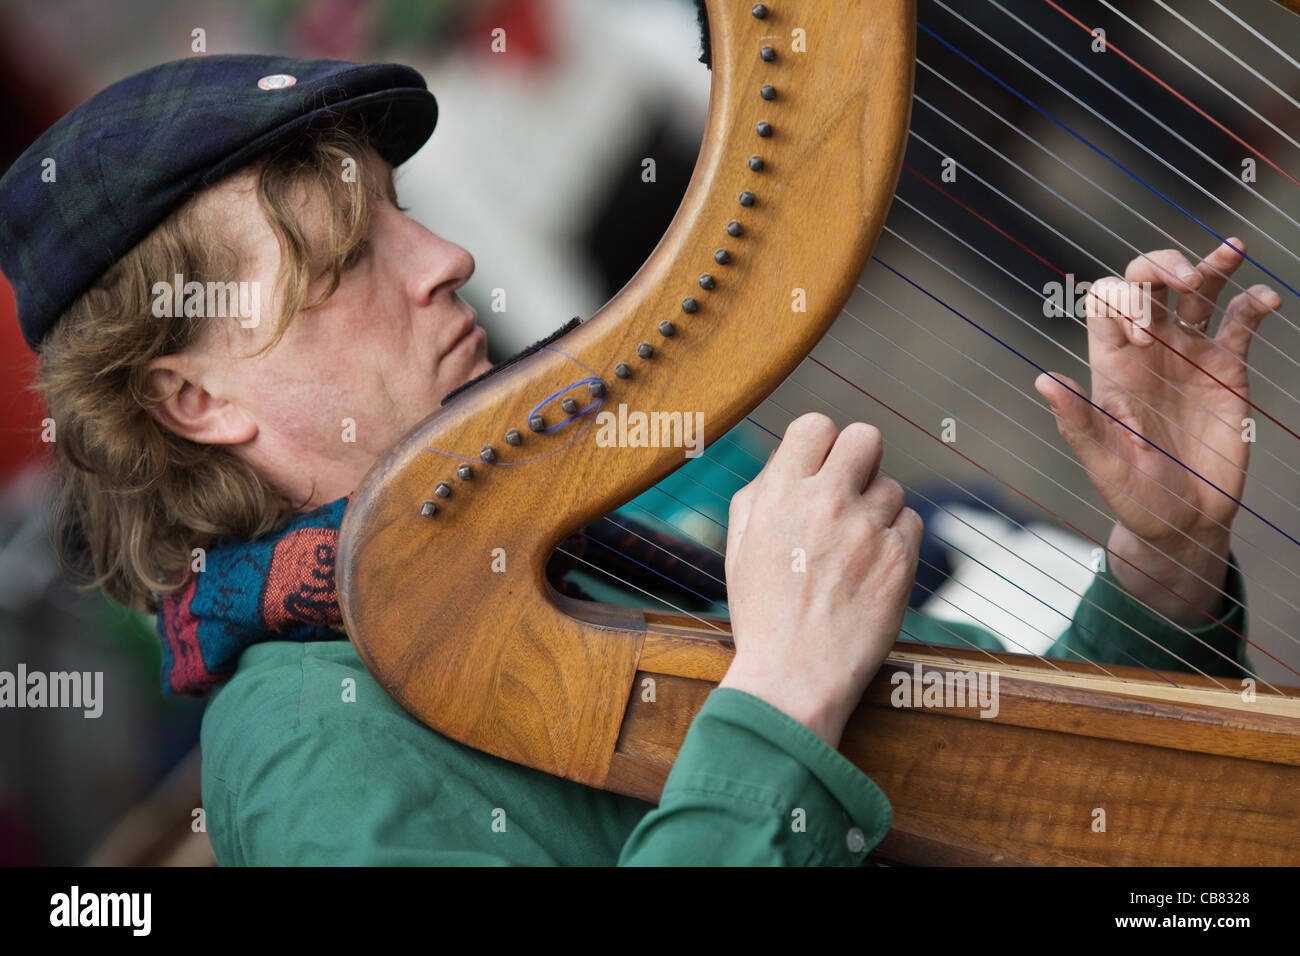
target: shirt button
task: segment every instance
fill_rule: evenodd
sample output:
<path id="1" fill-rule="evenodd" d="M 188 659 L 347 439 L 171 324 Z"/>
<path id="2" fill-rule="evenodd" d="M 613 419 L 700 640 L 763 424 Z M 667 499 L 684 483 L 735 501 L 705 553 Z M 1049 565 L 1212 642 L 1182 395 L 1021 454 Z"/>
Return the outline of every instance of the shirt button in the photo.
<path id="1" fill-rule="evenodd" d="M 846 841 L 849 851 L 854 854 L 861 853 L 865 847 L 865 836 L 862 830 L 856 826 L 848 830 Z"/>

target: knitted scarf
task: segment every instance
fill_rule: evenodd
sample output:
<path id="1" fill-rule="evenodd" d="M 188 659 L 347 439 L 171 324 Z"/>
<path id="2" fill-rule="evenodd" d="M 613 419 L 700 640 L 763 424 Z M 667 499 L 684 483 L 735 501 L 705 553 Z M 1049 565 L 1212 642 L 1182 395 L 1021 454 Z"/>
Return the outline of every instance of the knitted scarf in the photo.
<path id="1" fill-rule="evenodd" d="M 234 672 L 243 649 L 260 641 L 312 641 L 345 639 L 335 583 L 335 554 L 346 497 L 296 517 L 281 530 L 253 541 L 224 540 L 209 550 L 203 564 L 185 588 L 161 598 L 157 619 L 163 652 L 162 682 L 164 693 L 201 696 Z M 618 580 L 631 584 L 628 604 L 671 583 L 674 603 L 689 602 L 692 596 L 711 603 L 726 602 L 724 556 L 617 514 L 600 519 L 569 538 L 547 566 L 548 579 L 558 591 L 576 599 L 593 600 L 578 583 L 565 577 L 594 563 Z"/>
<path id="2" fill-rule="evenodd" d="M 205 695 L 215 683 L 232 675 L 243 649 L 262 640 L 311 641 L 344 639 L 335 583 L 335 554 L 342 517 L 348 498 L 343 498 L 295 517 L 284 529 L 253 541 L 224 540 L 209 550 L 186 587 L 161 598 L 157 618 L 163 653 L 162 680 L 164 694 Z"/>

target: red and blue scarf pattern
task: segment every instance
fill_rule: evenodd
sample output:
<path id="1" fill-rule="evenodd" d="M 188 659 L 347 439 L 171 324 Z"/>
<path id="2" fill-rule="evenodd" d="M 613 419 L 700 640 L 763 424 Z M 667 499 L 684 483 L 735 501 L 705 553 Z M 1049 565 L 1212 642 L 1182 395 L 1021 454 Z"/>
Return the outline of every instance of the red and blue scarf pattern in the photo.
<path id="1" fill-rule="evenodd" d="M 162 641 L 162 682 L 164 694 L 201 696 L 234 672 L 240 655 L 248 645 L 265 640 L 312 641 L 345 639 L 335 584 L 335 557 L 341 521 L 348 498 L 343 498 L 296 517 L 281 530 L 253 541 L 224 541 L 207 552 L 203 566 L 183 589 L 162 597 L 156 619 Z"/>

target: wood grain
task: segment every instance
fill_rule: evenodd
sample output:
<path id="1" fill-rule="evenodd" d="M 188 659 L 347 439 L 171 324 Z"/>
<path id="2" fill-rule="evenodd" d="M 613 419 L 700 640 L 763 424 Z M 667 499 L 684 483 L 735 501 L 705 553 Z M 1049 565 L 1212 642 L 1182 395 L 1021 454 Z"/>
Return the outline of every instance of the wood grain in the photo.
<path id="1" fill-rule="evenodd" d="M 772 3 L 764 21 L 750 16 L 751 3 L 710 2 L 714 60 L 708 129 L 694 175 L 667 233 L 637 275 L 597 315 L 561 340 L 563 352 L 544 350 L 465 393 L 421 423 L 369 476 L 346 510 L 337 564 L 345 627 L 367 666 L 396 701 L 431 727 L 479 749 L 596 786 L 603 785 L 647 624 L 635 615 L 587 611 L 583 621 L 561 611 L 545 581 L 544 564 L 562 538 L 660 480 L 685 461 L 682 447 L 598 447 L 594 402 L 583 386 L 568 393 L 591 411 L 551 435 L 529 431 L 529 416 L 544 399 L 593 374 L 606 383 L 602 407 L 702 414 L 709 442 L 729 430 L 803 359 L 838 315 L 873 249 L 896 184 L 910 110 L 915 24 L 912 0 L 875 0 L 869 3 Z M 454 488 L 432 519 L 421 516 L 421 504 L 443 480 Z M 806 54 L 770 37 L 788 37 L 796 25 L 817 39 Z M 558 396 L 540 410 L 548 422 L 564 421 Z M 508 571 L 491 573 L 492 548 L 505 548 Z M 455 478 L 461 460 L 477 462 L 471 482 Z M 806 292 L 807 312 L 791 311 L 795 287 Z M 519 446 L 507 446 L 504 433 L 513 426 L 525 437 Z M 495 465 L 478 461 L 485 444 L 497 449 Z M 637 357 L 640 342 L 653 344 L 653 358 Z M 671 338 L 659 333 L 665 319 L 677 326 Z M 759 96 L 764 83 L 776 89 L 775 100 Z M 620 361 L 631 367 L 626 380 L 614 374 Z M 682 310 L 687 296 L 699 302 L 696 312 Z M 761 172 L 749 168 L 754 154 L 764 158 Z M 777 51 L 771 62 L 759 56 L 765 45 Z M 732 220 L 743 225 L 742 236 L 727 233 Z M 701 288 L 703 273 L 714 276 L 713 289 Z M 771 136 L 757 135 L 759 123 L 771 124 Z"/>
<path id="2" fill-rule="evenodd" d="M 573 601 L 555 595 L 545 580 L 545 561 L 563 538 L 659 481 L 685 461 L 681 447 L 600 447 L 592 423 L 600 410 L 703 412 L 707 442 L 725 433 L 769 394 L 817 343 L 847 300 L 875 244 L 896 183 L 909 118 L 915 35 L 913 0 L 771 2 L 766 21 L 751 17 L 749 0 L 710 0 L 714 63 L 707 133 L 694 175 L 670 228 L 641 270 L 598 314 L 564 339 L 475 387 L 426 419 L 373 470 L 346 510 L 337 560 L 343 622 L 363 661 L 390 695 L 425 724 L 465 744 L 544 771 L 644 799 L 656 800 L 691 723 L 735 652 L 727 622 Z M 900 645 L 854 715 L 840 749 L 884 789 L 895 809 L 895 828 L 877 851 L 886 860 L 915 863 L 1300 863 L 1300 716 L 1293 701 L 1266 695 L 1252 705 L 1211 682 L 1180 674 L 1176 693 L 1144 671 L 1042 662 L 1012 655 L 950 653 L 956 665 L 922 648 Z M 930 670 L 1000 669 L 999 716 L 989 720 L 973 709 L 892 707 L 889 680 L 900 667 Z M 574 396 L 585 411 L 567 425 L 541 435 L 528 430 L 530 413 L 561 423 L 560 393 Z M 782 41 L 796 25 L 814 39 L 807 54 L 793 54 Z M 807 312 L 790 310 L 795 287 L 807 293 Z M 603 398 L 589 396 L 583 379 L 603 381 Z M 1092 830 L 1097 807 L 1108 814 L 1105 832 Z M 461 462 L 472 462 L 472 480 L 455 477 Z M 517 447 L 504 441 L 510 427 L 525 436 Z M 450 498 L 433 498 L 439 481 L 452 487 Z M 424 500 L 439 505 L 434 517 L 420 514 Z M 646 678 L 655 681 L 653 702 L 641 692 Z M 479 459 L 488 444 L 498 456 L 492 465 Z M 775 100 L 758 95 L 764 83 L 776 88 Z M 637 357 L 641 342 L 654 346 L 651 358 Z"/>

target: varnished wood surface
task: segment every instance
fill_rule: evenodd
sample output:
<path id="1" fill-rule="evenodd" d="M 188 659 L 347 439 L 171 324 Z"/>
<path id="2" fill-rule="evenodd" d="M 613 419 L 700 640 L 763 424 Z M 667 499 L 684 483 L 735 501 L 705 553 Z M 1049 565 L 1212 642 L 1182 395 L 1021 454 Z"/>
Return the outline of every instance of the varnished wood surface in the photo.
<path id="1" fill-rule="evenodd" d="M 694 175 L 670 228 L 645 265 L 611 303 L 551 350 L 539 352 L 434 413 L 373 470 L 345 514 L 337 568 L 345 625 L 365 664 L 398 702 L 430 726 L 473 747 L 599 787 L 604 781 L 646 624 L 626 613 L 621 626 L 577 620 L 558 611 L 544 577 L 544 563 L 563 537 L 661 479 L 684 462 L 683 448 L 597 447 L 590 416 L 548 436 L 529 431 L 529 413 L 541 400 L 594 373 L 606 383 L 603 408 L 702 413 L 708 442 L 727 432 L 797 365 L 836 318 L 870 255 L 895 189 L 909 117 L 916 16 L 912 0 L 876 0 L 856 4 L 775 2 L 764 21 L 750 16 L 751 3 L 710 2 L 714 62 L 707 132 Z M 421 517 L 420 507 L 441 480 L 455 489 L 434 518 Z M 792 53 L 787 39 L 796 25 L 818 40 L 807 53 Z M 491 574 L 492 548 L 505 548 L 508 572 Z M 501 457 L 491 467 L 478 461 L 480 449 L 490 443 Z M 476 462 L 472 481 L 456 480 L 460 460 Z M 543 411 L 548 423 L 564 420 L 557 398 Z M 807 312 L 791 311 L 796 287 L 806 295 Z M 503 439 L 512 426 L 525 436 L 516 448 Z M 653 358 L 637 358 L 642 341 L 654 344 Z M 677 325 L 671 338 L 657 331 L 665 319 Z M 585 406 L 592 402 L 584 388 L 569 393 Z M 716 277 L 712 291 L 700 287 L 702 272 Z M 614 375 L 619 361 L 632 367 L 629 379 Z M 686 296 L 698 300 L 696 313 L 682 311 Z M 762 172 L 749 169 L 753 154 L 764 157 Z M 733 219 L 744 226 L 739 238 L 726 232 Z M 765 45 L 778 51 L 770 63 L 759 56 Z M 775 87 L 776 99 L 761 98 L 763 84 Z M 757 136 L 758 123 L 770 123 L 772 136 Z M 737 201 L 743 190 L 754 194 L 752 206 Z M 714 259 L 718 248 L 731 255 L 725 266 Z"/>
<path id="2" fill-rule="evenodd" d="M 473 747 L 594 786 L 655 800 L 695 714 L 733 656 L 728 623 L 569 601 L 551 592 L 543 574 L 548 555 L 565 536 L 655 483 L 684 461 L 681 448 L 597 448 L 588 417 L 547 436 L 528 431 L 528 413 L 547 397 L 592 374 L 607 383 L 602 408 L 704 413 L 708 442 L 729 430 L 798 364 L 837 316 L 872 250 L 895 186 L 910 106 L 915 13 L 911 0 L 772 2 L 765 22 L 750 17 L 748 0 L 709 2 L 714 58 L 708 129 L 692 182 L 666 236 L 627 287 L 592 319 L 558 343 L 479 385 L 428 418 L 373 471 L 345 514 L 337 567 L 345 625 L 366 666 L 398 702 L 430 727 Z M 945 667 L 945 661 L 923 648 L 901 645 L 855 713 L 841 750 L 883 787 L 895 810 L 894 830 L 877 851 L 884 860 L 915 863 L 1300 863 L 1300 719 L 1285 700 L 1254 707 L 1209 682 L 1180 675 L 1181 693 L 1170 694 L 1146 673 L 1111 667 L 1114 680 L 1068 661 L 1047 665 L 1013 655 L 952 655 L 962 668 L 1001 667 L 999 717 L 988 721 L 973 711 L 894 708 L 888 703 L 889 677 L 897 667 Z M 778 42 L 774 62 L 760 60 L 758 49 L 797 24 L 818 40 L 807 55 Z M 808 296 L 807 313 L 790 311 L 795 286 Z M 557 397 L 543 411 L 548 423 L 563 421 Z M 1105 833 L 1091 829 L 1097 807 L 1108 814 Z M 472 481 L 455 478 L 461 460 L 473 462 Z M 655 680 L 654 701 L 642 700 L 641 679 Z M 497 464 L 478 461 L 484 445 L 496 448 Z M 504 442 L 508 427 L 525 436 L 518 448 Z M 433 498 L 441 480 L 454 488 L 450 499 Z M 763 82 L 778 89 L 775 101 L 757 95 Z M 637 358 L 638 342 L 653 344 L 653 358 Z M 424 500 L 437 501 L 438 515 L 420 516 Z M 677 326 L 671 339 L 657 333 L 663 319 Z M 773 124 L 771 138 L 755 136 L 759 121 Z M 745 226 L 741 238 L 725 232 L 733 218 Z M 717 279 L 710 292 L 697 281 L 706 271 Z M 699 300 L 698 312 L 682 312 L 685 296 Z M 757 153 L 766 165 L 756 174 L 746 161 Z M 570 392 L 585 407 L 592 401 L 584 388 Z M 615 377 L 617 362 L 629 363 L 630 378 Z M 755 194 L 752 207 L 736 201 L 743 189 Z M 720 247 L 732 255 L 726 266 L 713 259 Z M 493 571 L 500 548 L 507 570 Z"/>
<path id="3" fill-rule="evenodd" d="M 1032 687 L 1000 687 L 1000 714 L 988 721 L 974 709 L 894 708 L 889 702 L 891 665 L 886 666 L 853 716 L 840 750 L 884 791 L 894 809 L 894 828 L 875 854 L 883 861 L 908 864 L 1237 865 L 1294 865 L 1300 862 L 1296 839 L 1300 765 L 1295 726 L 1224 730 L 1223 725 L 1188 726 L 1176 708 L 1151 712 L 1142 701 L 1081 694 L 1073 701 L 1035 701 Z M 693 718 L 714 686 L 709 681 L 639 672 L 609 776 L 612 788 L 655 801 Z M 640 687 L 647 676 L 654 681 L 654 702 L 646 701 Z"/>

